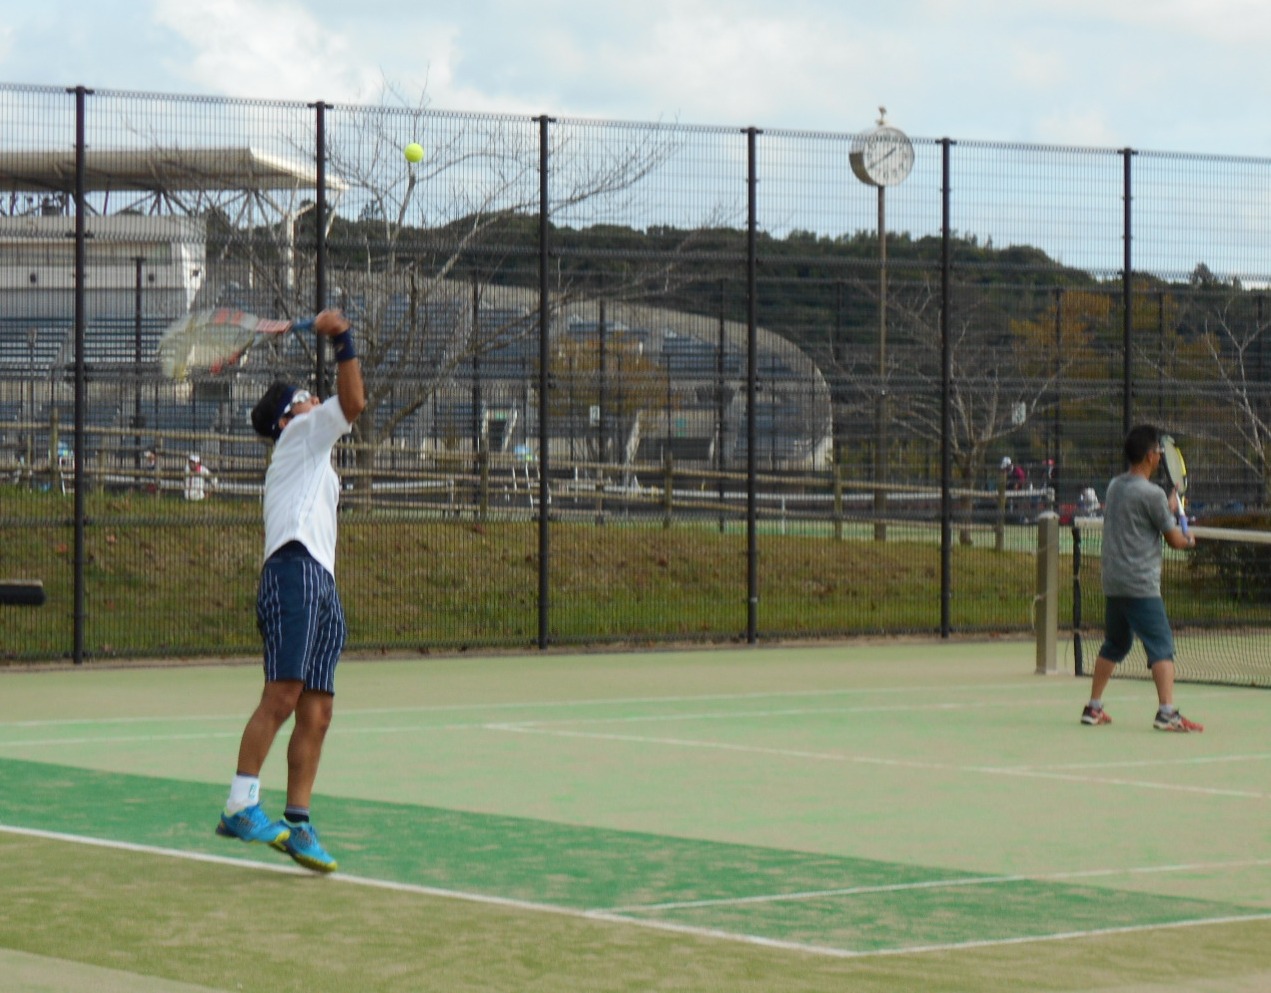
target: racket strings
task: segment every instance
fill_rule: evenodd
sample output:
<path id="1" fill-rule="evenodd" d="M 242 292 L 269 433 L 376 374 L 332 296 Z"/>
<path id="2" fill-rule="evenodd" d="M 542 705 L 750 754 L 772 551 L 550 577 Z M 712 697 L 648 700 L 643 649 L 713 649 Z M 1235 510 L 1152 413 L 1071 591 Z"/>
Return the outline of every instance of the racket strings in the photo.
<path id="1" fill-rule="evenodd" d="M 277 337 L 292 326 L 290 321 L 263 319 L 242 312 L 222 308 L 214 311 L 194 312 L 174 322 L 165 332 L 158 345 L 158 359 L 165 375 L 176 380 L 186 379 L 191 372 L 202 371 L 217 374 L 240 363 L 249 349 L 261 337 Z"/>

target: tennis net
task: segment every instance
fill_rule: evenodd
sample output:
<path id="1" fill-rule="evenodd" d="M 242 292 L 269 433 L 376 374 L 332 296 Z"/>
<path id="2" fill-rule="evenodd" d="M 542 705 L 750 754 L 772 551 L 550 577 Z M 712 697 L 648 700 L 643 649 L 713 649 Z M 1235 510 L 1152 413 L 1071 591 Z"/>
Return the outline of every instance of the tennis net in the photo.
<path id="1" fill-rule="evenodd" d="M 1164 547 L 1162 570 L 1162 594 L 1175 638 L 1177 681 L 1271 688 L 1271 532 L 1235 528 L 1192 526 L 1197 539 L 1196 548 L 1183 552 Z M 1102 520 L 1077 518 L 1072 525 L 1072 573 L 1071 610 L 1075 672 L 1079 675 L 1092 671 L 1102 640 L 1103 602 L 1101 575 Z M 1142 646 L 1137 642 L 1131 654 L 1117 670 L 1117 676 L 1150 678 Z"/>

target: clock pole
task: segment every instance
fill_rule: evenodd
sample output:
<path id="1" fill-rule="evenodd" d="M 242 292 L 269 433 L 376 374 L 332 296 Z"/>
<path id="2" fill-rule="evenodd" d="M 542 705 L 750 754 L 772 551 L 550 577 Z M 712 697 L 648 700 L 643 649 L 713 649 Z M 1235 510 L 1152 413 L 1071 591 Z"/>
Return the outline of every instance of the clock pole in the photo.
<path id="1" fill-rule="evenodd" d="M 885 187 L 903 182 L 913 165 L 914 155 L 912 143 L 903 132 L 885 123 L 886 107 L 880 107 L 880 116 L 874 129 L 857 137 L 853 142 L 850 153 L 851 168 L 859 180 L 877 189 L 879 256 L 878 392 L 876 399 L 876 413 L 874 464 L 875 491 L 874 495 L 875 539 L 881 541 L 886 539 L 886 524 L 888 460 L 888 429 L 889 407 L 887 392 L 887 329 L 888 283 L 886 208 Z"/>
<path id="2" fill-rule="evenodd" d="M 887 315 L 888 293 L 887 262 L 886 187 L 880 184 L 877 189 L 879 256 L 879 302 L 878 369 L 879 383 L 876 406 L 876 439 L 874 465 L 874 475 L 877 486 L 874 493 L 875 541 L 885 541 L 887 529 L 885 517 L 887 508 L 887 493 L 885 488 L 888 474 L 887 448 L 888 444 L 888 401 L 886 357 L 887 349 Z M 880 113 L 879 125 L 884 123 Z"/>

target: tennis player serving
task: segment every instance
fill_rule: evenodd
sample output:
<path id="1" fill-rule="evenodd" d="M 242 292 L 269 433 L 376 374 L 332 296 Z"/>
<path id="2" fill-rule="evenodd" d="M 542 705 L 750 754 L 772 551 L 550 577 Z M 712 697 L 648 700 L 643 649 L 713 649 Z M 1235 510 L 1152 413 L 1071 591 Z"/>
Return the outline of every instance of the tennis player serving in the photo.
<path id="1" fill-rule="evenodd" d="M 1103 708 L 1102 696 L 1115 670 L 1129 652 L 1136 634 L 1143 643 L 1158 697 L 1158 709 L 1152 727 L 1167 732 L 1203 732 L 1203 726 L 1184 718 L 1174 705 L 1174 642 L 1160 590 L 1162 555 L 1161 539 L 1178 550 L 1195 547 L 1195 539 L 1180 523 L 1177 491 L 1172 489 L 1169 494 L 1151 481 L 1162 459 L 1161 434 L 1153 425 L 1138 425 L 1129 432 L 1123 445 L 1128 470 L 1111 481 L 1105 499 L 1101 561 L 1105 608 L 1105 637 L 1095 664 L 1090 701 L 1083 710 L 1081 722 L 1086 725 L 1111 724 L 1111 718 Z"/>
<path id="2" fill-rule="evenodd" d="M 258 588 L 257 617 L 264 644 L 264 691 L 241 737 L 237 769 L 216 833 L 245 841 L 267 843 L 313 871 L 332 872 L 338 863 L 326 852 L 310 819 L 310 804 L 323 744 L 333 713 L 335 669 L 348 631 L 334 579 L 339 479 L 332 465 L 333 448 L 365 408 L 365 391 L 349 323 L 339 311 L 327 310 L 314 319 L 314 332 L 332 338 L 337 366 L 337 393 L 324 402 L 290 383 L 274 382 L 251 412 L 256 432 L 274 441 L 274 451 L 265 477 L 264 502 L 265 559 Z M 260 805 L 260 772 L 280 727 L 294 714 L 295 720 L 288 747 L 287 801 L 283 820 L 270 820 Z"/>

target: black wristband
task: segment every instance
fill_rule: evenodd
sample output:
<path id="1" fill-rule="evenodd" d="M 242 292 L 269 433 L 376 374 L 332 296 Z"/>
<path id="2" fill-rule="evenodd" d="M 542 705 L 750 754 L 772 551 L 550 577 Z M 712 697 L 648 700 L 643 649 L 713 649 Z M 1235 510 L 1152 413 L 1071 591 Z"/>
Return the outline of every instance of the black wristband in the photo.
<path id="1" fill-rule="evenodd" d="M 350 329 L 345 331 L 332 337 L 332 342 L 337 362 L 344 362 L 358 357 Z"/>

